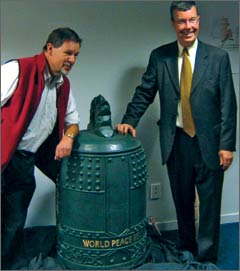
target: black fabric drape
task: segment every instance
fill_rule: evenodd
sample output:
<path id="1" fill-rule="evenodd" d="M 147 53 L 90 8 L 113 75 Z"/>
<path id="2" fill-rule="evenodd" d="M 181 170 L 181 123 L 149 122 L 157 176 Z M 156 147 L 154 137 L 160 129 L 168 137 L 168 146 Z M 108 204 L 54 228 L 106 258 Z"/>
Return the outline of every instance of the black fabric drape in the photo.
<path id="1" fill-rule="evenodd" d="M 24 238 L 24 249 L 21 254 L 15 260 L 12 266 L 12 270 L 65 270 L 56 260 L 56 226 L 42 226 L 40 227 L 26 228 Z M 132 269 L 139 270 L 218 270 L 217 266 L 211 263 L 207 264 L 201 263 L 196 261 L 191 253 L 187 251 L 178 251 L 174 242 L 164 239 L 154 228 L 151 224 L 147 224 L 147 232 L 151 241 L 146 254 L 144 263 Z"/>

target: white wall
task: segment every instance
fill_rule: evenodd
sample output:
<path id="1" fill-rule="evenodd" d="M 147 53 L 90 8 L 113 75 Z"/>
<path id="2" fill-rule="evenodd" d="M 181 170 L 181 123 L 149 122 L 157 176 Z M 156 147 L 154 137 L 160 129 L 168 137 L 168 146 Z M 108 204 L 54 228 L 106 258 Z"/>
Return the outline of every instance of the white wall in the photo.
<path id="1" fill-rule="evenodd" d="M 111 105 L 113 125 L 121 121 L 122 116 L 146 67 L 151 50 L 158 46 L 175 40 L 175 34 L 170 26 L 169 11 L 170 1 L 102 1 L 54 0 L 1 0 L 1 63 L 11 58 L 29 56 L 40 52 L 49 34 L 53 29 L 63 26 L 68 26 L 74 29 L 84 39 L 78 62 L 69 76 L 81 119 L 81 129 L 86 129 L 89 119 L 90 102 L 97 94 L 102 94 Z M 138 136 L 144 147 L 148 158 L 149 168 L 149 175 L 148 188 L 151 183 L 161 182 L 162 194 L 161 199 L 153 200 L 147 199 L 147 214 L 155 216 L 160 225 L 160 229 L 171 229 L 176 228 L 176 217 L 168 180 L 166 170 L 160 163 L 160 150 L 159 146 L 157 122 L 159 118 L 159 102 L 157 97 L 153 104 L 148 110 L 142 119 L 138 127 Z M 223 14 L 230 19 L 231 25 L 238 25 L 238 1 L 213 1 L 209 2 L 201 1 L 199 5 L 201 14 L 201 27 L 200 38 L 219 46 L 219 18 Z M 55 185 L 36 170 L 37 181 L 37 188 L 29 210 L 26 226 L 55 224 Z M 222 208 L 222 222 L 238 221 L 239 205 L 238 167 L 239 163 L 239 144 L 232 167 L 227 171 L 224 186 Z M 239 91 L 239 74 L 238 49 L 229 48 L 230 53 L 237 96 Z"/>

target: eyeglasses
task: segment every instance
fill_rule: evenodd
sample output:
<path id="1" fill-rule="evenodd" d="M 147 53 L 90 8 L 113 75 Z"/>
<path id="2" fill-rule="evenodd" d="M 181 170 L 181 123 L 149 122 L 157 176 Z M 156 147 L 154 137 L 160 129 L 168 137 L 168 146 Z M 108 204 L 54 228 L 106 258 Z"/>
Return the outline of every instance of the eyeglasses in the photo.
<path id="1" fill-rule="evenodd" d="M 194 17 L 188 20 L 184 19 L 182 19 L 176 20 L 176 24 L 180 26 L 186 25 L 188 21 L 191 25 L 196 25 L 199 21 L 199 17 Z"/>

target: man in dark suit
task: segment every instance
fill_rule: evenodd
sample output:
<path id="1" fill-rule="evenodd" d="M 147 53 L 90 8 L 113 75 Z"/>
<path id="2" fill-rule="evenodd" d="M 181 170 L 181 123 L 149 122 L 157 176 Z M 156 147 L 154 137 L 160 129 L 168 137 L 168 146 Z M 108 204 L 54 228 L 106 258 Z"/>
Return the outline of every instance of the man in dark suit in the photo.
<path id="1" fill-rule="evenodd" d="M 126 112 L 121 123 L 116 126 L 118 132 L 122 134 L 131 133 L 135 138 L 136 134 L 135 129 L 141 117 L 159 92 L 161 117 L 158 123 L 160 132 L 160 141 L 163 164 L 167 164 L 168 173 L 178 221 L 180 248 L 191 251 L 198 261 L 216 263 L 217 259 L 219 236 L 221 203 L 221 199 L 224 171 L 231 165 L 235 149 L 236 131 L 236 100 L 229 58 L 228 53 L 221 49 L 205 44 L 198 39 L 200 17 L 195 1 L 173 1 L 170 8 L 172 25 L 177 35 L 177 41 L 160 47 L 152 51 L 146 71 L 143 76 L 141 85 L 137 87 L 132 100 L 128 105 Z M 184 111 L 184 103 L 181 74 L 183 59 L 182 53 L 186 47 L 188 51 L 187 60 L 192 70 L 191 76 L 186 82 L 190 85 L 189 90 L 190 94 L 187 100 L 190 106 L 187 115 Z M 194 214 L 195 188 L 197 188 L 200 204 L 200 210 L 198 240 L 196 240 L 196 235 Z M 190 133 L 185 127 L 185 120 L 192 116 L 192 128 Z"/>

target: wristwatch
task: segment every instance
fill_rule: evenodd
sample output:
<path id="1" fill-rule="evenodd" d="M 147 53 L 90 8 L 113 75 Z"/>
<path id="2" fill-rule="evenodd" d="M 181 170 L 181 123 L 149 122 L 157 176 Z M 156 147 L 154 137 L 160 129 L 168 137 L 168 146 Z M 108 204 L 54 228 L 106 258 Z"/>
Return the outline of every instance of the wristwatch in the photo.
<path id="1" fill-rule="evenodd" d="M 75 135 L 72 133 L 68 133 L 64 135 L 68 137 L 69 137 L 73 139 L 75 138 Z"/>

